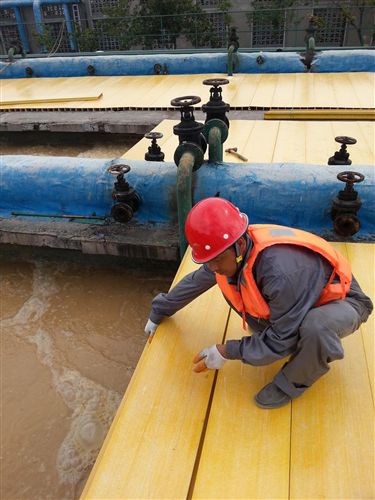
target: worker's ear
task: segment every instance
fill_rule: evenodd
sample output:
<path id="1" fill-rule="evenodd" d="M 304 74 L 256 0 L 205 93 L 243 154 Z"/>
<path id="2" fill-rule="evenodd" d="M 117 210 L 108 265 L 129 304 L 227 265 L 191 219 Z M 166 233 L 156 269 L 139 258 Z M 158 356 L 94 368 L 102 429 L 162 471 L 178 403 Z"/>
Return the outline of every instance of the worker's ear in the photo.
<path id="1" fill-rule="evenodd" d="M 239 250 L 242 255 L 246 249 L 246 241 L 244 237 L 240 237 L 238 241 L 237 240 Z"/>

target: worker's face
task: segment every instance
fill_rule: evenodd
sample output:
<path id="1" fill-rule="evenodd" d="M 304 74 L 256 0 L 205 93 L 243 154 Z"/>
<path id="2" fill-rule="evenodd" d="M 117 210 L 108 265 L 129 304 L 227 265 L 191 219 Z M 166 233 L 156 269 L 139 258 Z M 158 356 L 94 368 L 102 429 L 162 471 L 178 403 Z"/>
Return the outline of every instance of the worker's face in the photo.
<path id="1" fill-rule="evenodd" d="M 231 277 L 235 275 L 237 271 L 236 255 L 234 249 L 231 247 L 207 263 L 208 268 L 213 272 L 223 275 L 227 277 Z"/>

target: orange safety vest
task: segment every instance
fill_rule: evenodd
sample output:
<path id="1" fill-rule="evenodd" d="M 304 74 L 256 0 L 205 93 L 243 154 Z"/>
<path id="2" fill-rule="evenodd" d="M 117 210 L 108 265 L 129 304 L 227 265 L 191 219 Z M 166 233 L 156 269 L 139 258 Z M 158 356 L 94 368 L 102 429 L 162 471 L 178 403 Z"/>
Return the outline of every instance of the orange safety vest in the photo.
<path id="1" fill-rule="evenodd" d="M 283 226 L 261 224 L 248 226 L 248 233 L 253 243 L 253 247 L 243 269 L 243 279 L 241 279 L 240 290 L 237 291 L 236 286 L 228 283 L 227 277 L 220 275 L 216 273 L 216 280 L 223 294 L 238 312 L 242 314 L 244 330 L 246 329 L 245 314 L 247 313 L 256 318 L 268 319 L 270 315 L 270 308 L 260 292 L 255 281 L 252 270 L 257 256 L 267 247 L 278 244 L 287 244 L 305 247 L 323 256 L 333 267 L 332 273 L 315 306 L 316 307 L 338 299 L 344 299 L 350 287 L 352 275 L 348 261 L 325 240 L 315 235 L 301 230 Z M 339 277 L 339 283 L 331 283 L 336 275 Z"/>

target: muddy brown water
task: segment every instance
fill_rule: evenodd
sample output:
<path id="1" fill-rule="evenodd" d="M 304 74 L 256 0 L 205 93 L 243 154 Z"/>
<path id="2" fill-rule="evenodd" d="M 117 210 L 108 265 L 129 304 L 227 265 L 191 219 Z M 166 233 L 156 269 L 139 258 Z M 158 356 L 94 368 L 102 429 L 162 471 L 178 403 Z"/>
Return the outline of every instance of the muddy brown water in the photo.
<path id="1" fill-rule="evenodd" d="M 77 263 L 36 258 L 18 259 L 3 257 L 0 262 L 1 404 L 1 487 L 0 496 L 2 500 L 45 500 L 78 499 L 146 342 L 146 337 L 143 331 L 153 296 L 161 291 L 167 291 L 175 273 L 175 269 L 120 267 L 113 268 L 93 267 Z M 117 144 L 103 145 L 94 144 L 95 156 L 110 158 L 124 152 L 124 147 Z M 50 149 L 34 143 L 36 154 L 50 154 Z M 27 154 L 13 149 L 9 144 L 7 154 Z M 78 148 L 75 153 L 82 155 L 82 149 Z M 61 147 L 59 155 L 67 155 Z M 89 147 L 86 155 L 92 152 Z"/>

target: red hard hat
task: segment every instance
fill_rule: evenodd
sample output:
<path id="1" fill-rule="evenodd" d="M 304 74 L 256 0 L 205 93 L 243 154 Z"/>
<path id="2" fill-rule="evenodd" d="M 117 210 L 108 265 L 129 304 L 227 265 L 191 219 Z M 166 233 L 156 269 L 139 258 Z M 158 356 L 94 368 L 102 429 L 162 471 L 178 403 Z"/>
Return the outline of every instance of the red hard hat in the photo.
<path id="1" fill-rule="evenodd" d="M 213 197 L 204 199 L 197 203 L 188 214 L 185 226 L 185 231 L 186 237 L 192 249 L 192 259 L 197 263 L 204 263 L 210 261 L 230 247 L 246 232 L 248 225 L 248 217 L 230 202 L 222 198 Z"/>

